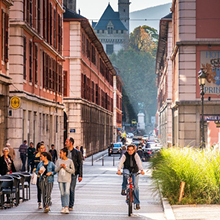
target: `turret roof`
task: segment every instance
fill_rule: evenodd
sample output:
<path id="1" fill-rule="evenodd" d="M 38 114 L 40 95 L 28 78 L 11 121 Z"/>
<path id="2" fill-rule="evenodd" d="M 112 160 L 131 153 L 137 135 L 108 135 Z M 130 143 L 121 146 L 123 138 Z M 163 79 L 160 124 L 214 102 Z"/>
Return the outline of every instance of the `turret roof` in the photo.
<path id="1" fill-rule="evenodd" d="M 102 15 L 100 19 L 97 23 L 94 28 L 96 30 L 106 30 L 110 19 L 113 25 L 115 30 L 127 30 L 127 29 L 122 22 L 119 17 L 119 13 L 114 11 L 109 3 L 106 9 Z"/>

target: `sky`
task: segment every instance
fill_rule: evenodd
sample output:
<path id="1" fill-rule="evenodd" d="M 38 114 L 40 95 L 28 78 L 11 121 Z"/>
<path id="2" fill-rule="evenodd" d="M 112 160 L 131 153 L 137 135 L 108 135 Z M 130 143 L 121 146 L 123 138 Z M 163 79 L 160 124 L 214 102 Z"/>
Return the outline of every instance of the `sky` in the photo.
<path id="1" fill-rule="evenodd" d="M 114 11 L 118 11 L 118 0 L 76 0 L 76 10 L 80 9 L 80 14 L 90 20 L 96 21 L 100 18 L 107 6 L 109 2 L 114 10 Z M 130 0 L 131 4 L 130 5 L 130 12 L 140 10 L 154 6 L 160 5 L 173 2 L 171 1 L 173 0 Z"/>

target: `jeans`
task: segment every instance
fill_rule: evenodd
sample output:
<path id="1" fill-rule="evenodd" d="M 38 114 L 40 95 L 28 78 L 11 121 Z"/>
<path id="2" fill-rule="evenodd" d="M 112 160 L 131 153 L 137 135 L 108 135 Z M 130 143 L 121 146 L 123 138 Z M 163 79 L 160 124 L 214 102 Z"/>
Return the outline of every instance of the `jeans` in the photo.
<path id="1" fill-rule="evenodd" d="M 132 176 L 132 180 L 134 187 L 134 204 L 140 204 L 139 195 L 139 189 L 138 185 L 139 177 L 135 172 Z M 127 184 L 129 176 L 127 175 L 123 175 L 123 176 L 126 180 L 125 184 L 126 183 Z M 127 174 L 131 173 L 128 171 L 130 170 L 125 169 L 122 171 Z M 122 186 L 123 188 L 123 183 Z M 124 184 L 124 181 L 123 182 Z"/>
<path id="2" fill-rule="evenodd" d="M 69 206 L 71 209 L 74 205 L 75 191 L 77 176 L 78 175 L 73 175 L 72 173 L 71 177 L 70 192 Z"/>
<path id="3" fill-rule="evenodd" d="M 41 189 L 40 184 L 39 177 L 37 177 L 37 195 L 38 203 L 41 203 Z"/>
<path id="4" fill-rule="evenodd" d="M 58 185 L 59 183 L 59 187 L 61 194 L 61 199 L 62 207 L 67 207 L 69 205 L 70 189 L 70 182 L 59 182 Z"/>
<path id="5" fill-rule="evenodd" d="M 53 182 L 48 182 L 48 176 L 42 176 L 40 182 L 40 186 L 42 194 L 43 202 L 43 207 L 45 208 L 46 206 L 50 206 L 51 204 L 51 195 L 53 187 Z"/>
<path id="6" fill-rule="evenodd" d="M 34 164 L 33 159 L 30 159 L 28 158 L 27 170 L 29 173 L 30 167 L 31 165 L 31 174 L 33 172 Z"/>
<path id="7" fill-rule="evenodd" d="M 25 164 L 26 166 L 26 154 L 24 153 L 20 153 L 20 157 L 22 162 L 22 171 L 26 171 Z"/>

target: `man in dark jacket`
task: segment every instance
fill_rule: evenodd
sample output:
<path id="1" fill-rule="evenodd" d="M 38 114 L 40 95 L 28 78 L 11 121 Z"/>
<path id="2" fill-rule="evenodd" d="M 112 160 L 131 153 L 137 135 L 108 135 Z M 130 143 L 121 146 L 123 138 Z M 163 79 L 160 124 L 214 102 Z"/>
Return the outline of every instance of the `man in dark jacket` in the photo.
<path id="1" fill-rule="evenodd" d="M 34 145 L 32 141 L 30 144 L 30 146 L 27 150 L 28 154 L 28 162 L 27 169 L 29 173 L 30 169 L 30 165 L 31 167 L 31 174 L 33 171 L 34 166 L 34 162 L 35 154 L 34 156 L 35 150 Z"/>
<path id="2" fill-rule="evenodd" d="M 139 191 L 138 182 L 139 177 L 137 174 L 139 171 L 140 169 L 140 173 L 143 175 L 145 174 L 143 170 L 143 168 L 141 160 L 139 156 L 135 151 L 135 145 L 128 145 L 127 148 L 127 152 L 124 154 L 122 156 L 120 160 L 118 165 L 118 169 L 117 174 L 120 175 L 121 175 L 121 169 L 123 166 L 124 172 L 128 174 L 132 172 L 133 173 L 132 178 L 134 186 L 134 200 L 135 208 L 136 210 L 140 209 Z M 125 189 L 126 189 L 124 185 L 122 183 L 122 196 Z M 125 177 L 127 178 L 127 174 Z"/>
<path id="3" fill-rule="evenodd" d="M 72 138 L 67 138 L 65 144 L 65 145 L 68 149 L 68 158 L 72 159 L 75 167 L 75 176 L 73 173 L 71 177 L 70 193 L 69 206 L 69 210 L 71 211 L 73 210 L 75 194 L 76 180 L 78 175 L 78 181 L 81 182 L 82 180 L 82 175 L 83 169 L 82 164 L 83 164 L 82 160 L 82 156 L 80 151 L 74 148 L 74 139 Z"/>
<path id="4" fill-rule="evenodd" d="M 28 145 L 27 147 L 27 142 L 25 139 L 22 145 L 21 144 L 19 148 L 20 156 L 22 163 L 22 170 L 20 171 L 26 171 L 25 164 L 26 166 L 26 160 Z"/>

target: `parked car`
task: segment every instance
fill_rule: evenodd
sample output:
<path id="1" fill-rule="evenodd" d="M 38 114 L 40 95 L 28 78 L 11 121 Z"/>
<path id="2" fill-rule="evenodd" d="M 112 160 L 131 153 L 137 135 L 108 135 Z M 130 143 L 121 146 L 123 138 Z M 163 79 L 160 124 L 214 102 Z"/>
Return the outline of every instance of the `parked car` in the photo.
<path id="1" fill-rule="evenodd" d="M 142 147 L 144 142 L 141 136 L 134 136 L 132 139 L 132 144 L 136 145 L 137 146 L 142 145 Z"/>
<path id="2" fill-rule="evenodd" d="M 127 133 L 126 137 L 127 135 L 127 138 L 131 138 L 135 135 L 132 133 Z"/>
<path id="3" fill-rule="evenodd" d="M 122 142 L 116 142 L 118 143 L 113 143 L 112 154 L 120 154 L 121 152 L 122 144 L 123 146 Z"/>
<path id="4" fill-rule="evenodd" d="M 162 147 L 162 145 L 158 142 L 152 141 L 148 141 L 143 148 L 144 151 L 149 151 L 150 150 L 152 154 L 153 154 L 159 151 Z"/>

